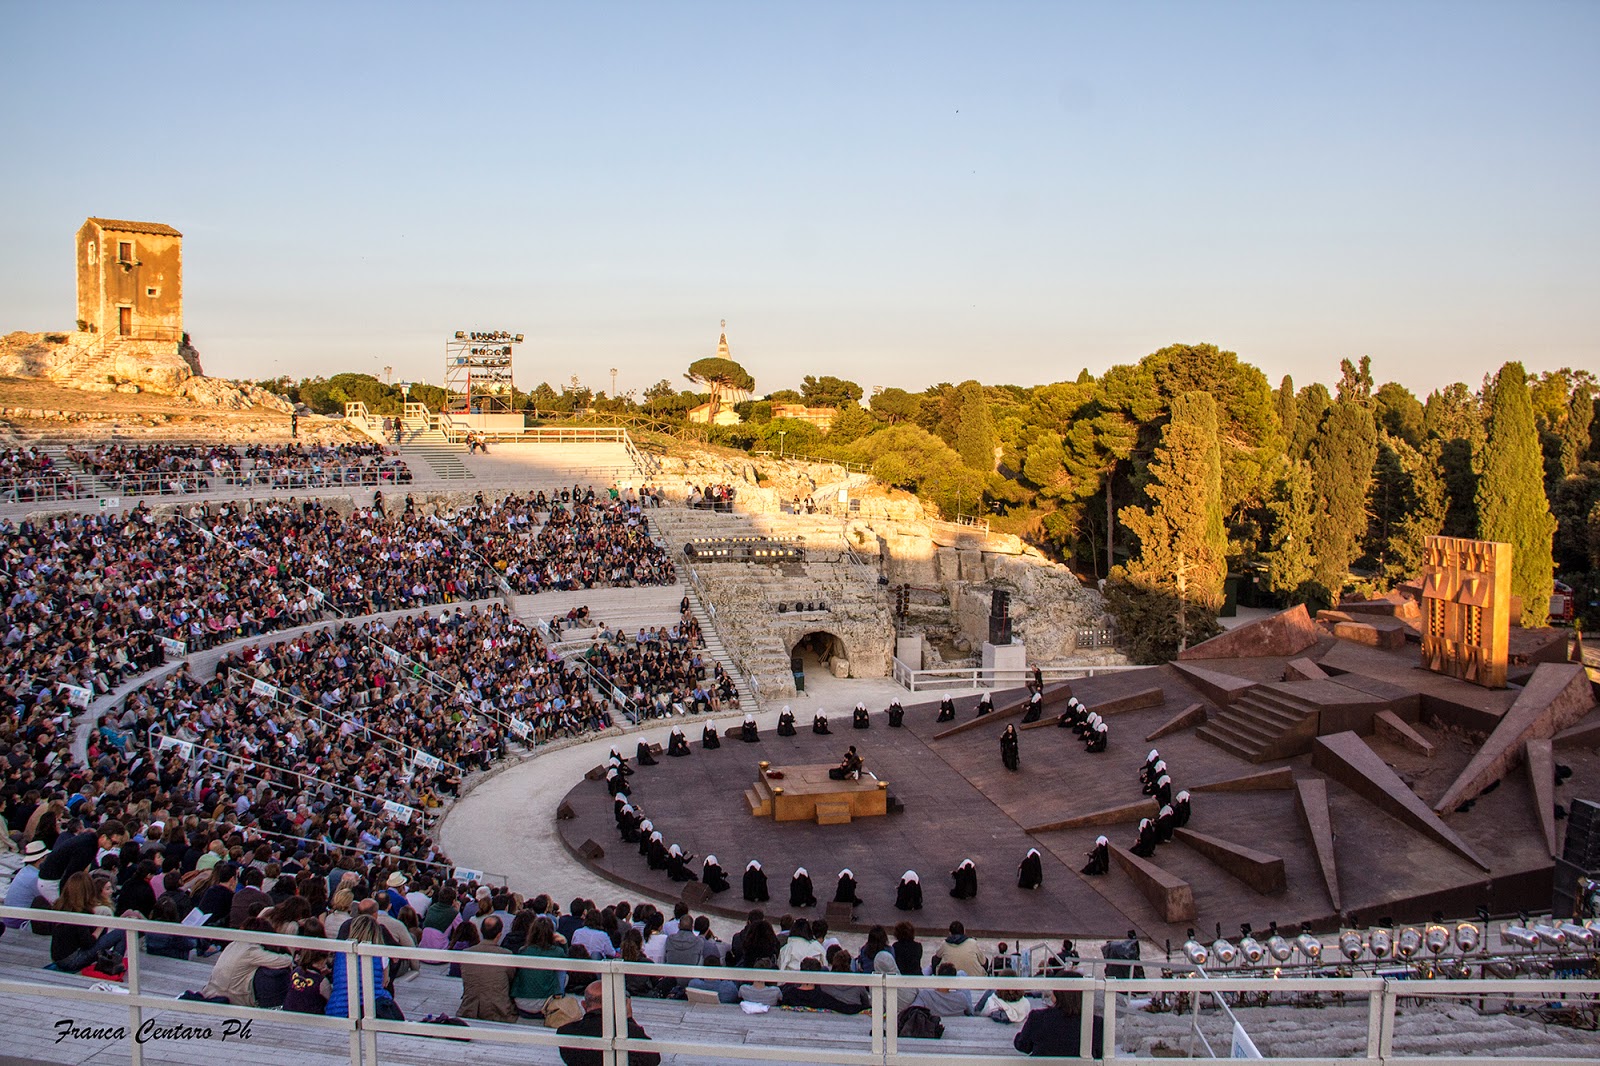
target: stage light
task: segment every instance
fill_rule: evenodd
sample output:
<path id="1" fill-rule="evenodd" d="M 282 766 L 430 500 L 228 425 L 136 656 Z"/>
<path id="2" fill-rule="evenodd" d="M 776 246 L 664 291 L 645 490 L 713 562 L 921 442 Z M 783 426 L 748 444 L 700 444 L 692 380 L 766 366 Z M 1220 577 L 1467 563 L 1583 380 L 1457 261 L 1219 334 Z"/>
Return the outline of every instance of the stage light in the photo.
<path id="1" fill-rule="evenodd" d="M 1389 956 L 1392 952 L 1394 944 L 1393 934 L 1387 929 L 1379 928 L 1372 931 L 1368 938 L 1368 947 L 1374 957 L 1380 960 Z"/>
<path id="2" fill-rule="evenodd" d="M 1429 952 L 1436 956 L 1440 954 L 1450 946 L 1450 934 L 1448 929 L 1442 925 L 1436 924 L 1430 924 L 1425 930 L 1423 935 L 1424 945 Z"/>
<path id="3" fill-rule="evenodd" d="M 1356 931 L 1348 931 L 1340 935 L 1338 943 L 1340 951 L 1349 961 L 1353 962 L 1360 958 L 1364 951 L 1364 946 L 1361 934 Z"/>
<path id="4" fill-rule="evenodd" d="M 524 335 L 519 333 L 515 335 L 514 339 L 516 343 L 522 343 L 524 339 Z"/>
<path id="5" fill-rule="evenodd" d="M 460 340 L 465 339 L 465 332 L 459 330 L 454 333 L 455 339 Z"/>
<path id="6" fill-rule="evenodd" d="M 1541 922 L 1533 927 L 1533 931 L 1541 943 L 1552 947 L 1559 951 L 1565 951 L 1567 944 L 1566 935 L 1558 928 Z"/>
<path id="7" fill-rule="evenodd" d="M 1303 933 L 1296 938 L 1295 945 L 1301 954 L 1307 961 L 1315 963 L 1320 961 L 1323 949 L 1322 941 L 1312 935 Z"/>
<path id="8" fill-rule="evenodd" d="M 1250 936 L 1243 936 L 1239 942 L 1238 949 L 1242 956 L 1245 964 L 1254 966 L 1260 964 L 1265 956 L 1265 950 L 1259 942 Z"/>
<path id="9" fill-rule="evenodd" d="M 1467 954 L 1476 950 L 1481 943 L 1482 935 L 1477 926 L 1463 921 L 1456 927 L 1454 935 L 1455 944 L 1462 953 Z"/>
<path id="10" fill-rule="evenodd" d="M 1267 951 L 1275 961 L 1281 963 L 1289 961 L 1293 953 L 1293 947 L 1289 941 L 1278 935 L 1272 935 L 1266 942 L 1265 946 Z"/>
<path id="11" fill-rule="evenodd" d="M 1539 936 L 1532 930 L 1521 926 L 1507 925 L 1502 928 L 1501 936 L 1502 940 L 1517 947 L 1532 951 L 1537 951 L 1539 944 Z"/>
<path id="12" fill-rule="evenodd" d="M 1592 930 L 1582 925 L 1566 922 L 1561 925 L 1560 929 L 1565 935 L 1569 944 L 1575 947 L 1586 949 L 1590 948 L 1594 945 L 1595 937 Z"/>
<path id="13" fill-rule="evenodd" d="M 1225 939 L 1219 938 L 1211 946 L 1212 953 L 1218 964 L 1224 966 L 1231 965 L 1236 959 L 1238 952 L 1234 945 Z"/>
<path id="14" fill-rule="evenodd" d="M 1409 959 L 1416 955 L 1422 947 L 1423 940 L 1421 932 L 1415 928 L 1407 927 L 1400 931 L 1396 944 L 1396 953 L 1399 958 Z"/>
<path id="15" fill-rule="evenodd" d="M 1195 939 L 1194 930 L 1188 929 L 1188 938 L 1183 945 L 1184 954 L 1192 964 L 1198 967 L 1204 967 L 1209 960 L 1210 955 L 1206 946 Z"/>

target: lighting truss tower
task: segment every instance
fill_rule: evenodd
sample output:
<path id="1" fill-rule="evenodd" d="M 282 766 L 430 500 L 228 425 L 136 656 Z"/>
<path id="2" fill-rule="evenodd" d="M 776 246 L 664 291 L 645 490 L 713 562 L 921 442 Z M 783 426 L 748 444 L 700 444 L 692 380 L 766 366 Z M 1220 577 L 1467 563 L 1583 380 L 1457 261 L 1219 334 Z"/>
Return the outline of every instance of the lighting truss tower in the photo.
<path id="1" fill-rule="evenodd" d="M 524 340 L 523 334 L 500 330 L 481 331 L 457 331 L 446 342 L 444 386 L 448 394 L 447 409 L 453 412 L 499 413 L 511 411 L 514 388 L 513 371 L 513 347 Z"/>

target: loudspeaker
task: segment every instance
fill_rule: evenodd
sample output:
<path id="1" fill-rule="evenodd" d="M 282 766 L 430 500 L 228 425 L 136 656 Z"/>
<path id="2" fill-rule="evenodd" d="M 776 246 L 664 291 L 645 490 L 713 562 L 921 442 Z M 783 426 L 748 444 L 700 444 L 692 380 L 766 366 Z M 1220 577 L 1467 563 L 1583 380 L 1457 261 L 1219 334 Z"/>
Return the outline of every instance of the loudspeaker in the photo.
<path id="1" fill-rule="evenodd" d="M 582 845 L 578 849 L 579 854 L 583 859 L 590 860 L 597 860 L 603 857 L 605 853 L 603 847 L 592 839 L 586 839 Z"/>
<path id="2" fill-rule="evenodd" d="M 663 746 L 659 743 L 653 743 L 648 745 L 648 750 L 654 755 L 661 755 L 663 752 Z"/>
<path id="3" fill-rule="evenodd" d="M 571 820 L 575 818 L 575 812 L 568 803 L 562 802 L 558 807 L 556 814 L 557 820 Z"/>
<path id="4" fill-rule="evenodd" d="M 829 902 L 826 907 L 825 916 L 831 928 L 839 927 L 850 922 L 853 916 L 853 909 L 851 904 L 842 902 Z"/>
<path id="5" fill-rule="evenodd" d="M 1575 799 L 1570 805 L 1562 857 L 1566 861 L 1586 870 L 1600 868 L 1600 806 L 1591 801 Z"/>
<path id="6" fill-rule="evenodd" d="M 1009 609 L 1009 593 L 998 589 L 993 591 L 991 601 L 991 610 L 989 620 L 989 643 L 995 645 L 1009 645 L 1012 641 L 1011 619 Z"/>
<path id="7" fill-rule="evenodd" d="M 606 773 L 606 768 L 603 764 L 593 768 L 584 775 L 585 779 L 591 781 L 600 781 L 605 779 Z"/>
<path id="8" fill-rule="evenodd" d="M 699 907 L 710 895 L 709 889 L 703 882 L 686 882 L 681 893 L 681 901 L 691 907 Z"/>

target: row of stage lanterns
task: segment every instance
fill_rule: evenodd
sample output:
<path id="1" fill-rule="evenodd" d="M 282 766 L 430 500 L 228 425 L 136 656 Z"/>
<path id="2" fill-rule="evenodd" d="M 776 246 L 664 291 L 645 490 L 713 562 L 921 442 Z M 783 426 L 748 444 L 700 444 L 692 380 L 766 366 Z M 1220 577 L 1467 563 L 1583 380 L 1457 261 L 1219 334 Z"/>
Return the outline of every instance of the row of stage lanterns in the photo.
<path id="1" fill-rule="evenodd" d="M 1192 928 L 1181 950 L 1195 967 L 1277 967 L 1287 964 L 1320 964 L 1330 955 L 1352 965 L 1364 961 L 1410 961 L 1438 957 L 1453 949 L 1464 957 L 1482 948 L 1486 926 L 1464 921 L 1451 926 L 1437 921 L 1420 927 L 1353 929 L 1342 931 L 1329 946 L 1316 936 L 1304 933 L 1290 939 L 1278 934 L 1275 923 L 1264 941 L 1253 937 L 1249 926 L 1244 926 L 1237 944 L 1222 937 L 1219 922 L 1216 939 L 1209 945 L 1197 939 Z M 1600 920 L 1531 922 L 1524 919 L 1523 924 L 1502 926 L 1501 939 L 1507 945 L 1533 954 L 1549 948 L 1559 953 L 1592 951 L 1600 941 Z"/>

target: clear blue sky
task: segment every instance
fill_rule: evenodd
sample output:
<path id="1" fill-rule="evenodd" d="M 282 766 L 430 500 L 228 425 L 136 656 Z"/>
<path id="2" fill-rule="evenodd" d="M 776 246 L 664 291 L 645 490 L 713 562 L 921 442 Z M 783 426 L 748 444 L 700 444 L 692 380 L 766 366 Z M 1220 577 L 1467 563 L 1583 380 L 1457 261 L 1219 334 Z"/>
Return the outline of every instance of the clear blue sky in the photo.
<path id="1" fill-rule="evenodd" d="M 792 386 L 807 372 L 916 389 L 944 379 L 1035 384 L 1131 361 L 1171 341 L 1215 341 L 1278 377 L 1336 379 L 1339 358 L 1371 354 L 1376 376 L 1423 390 L 1521 358 L 1533 369 L 1600 365 L 1600 3 L 1216 3 L 268 4 L 11 3 L 1 44 L 0 331 L 70 328 L 73 312 L 72 233 L 88 214 L 165 221 L 185 232 L 186 321 L 211 374 L 254 377 L 395 367 L 395 376 L 440 380 L 444 337 L 458 327 L 520 330 L 519 385 L 579 377 L 593 388 L 641 388 L 712 352 L 720 318 L 761 391 Z"/>

